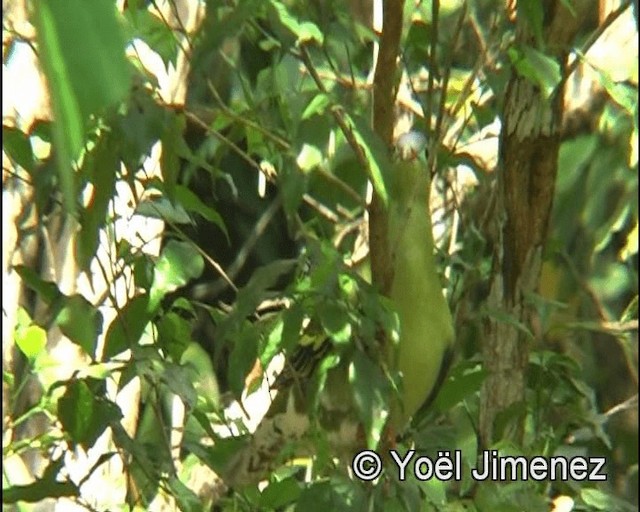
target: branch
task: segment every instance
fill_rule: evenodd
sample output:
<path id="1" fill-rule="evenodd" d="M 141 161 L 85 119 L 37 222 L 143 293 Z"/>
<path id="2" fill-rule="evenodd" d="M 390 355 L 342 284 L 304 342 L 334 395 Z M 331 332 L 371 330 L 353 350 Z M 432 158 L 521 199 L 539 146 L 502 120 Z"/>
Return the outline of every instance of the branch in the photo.
<path id="1" fill-rule="evenodd" d="M 394 112 L 395 97 L 397 92 L 396 80 L 397 72 L 397 60 L 399 51 L 403 20 L 404 0 L 385 0 L 383 7 L 383 28 L 380 39 L 379 52 L 374 77 L 373 100 L 373 129 L 387 147 L 391 147 L 393 142 Z M 388 292 L 393 278 L 389 257 L 385 206 L 380 197 L 375 193 L 369 208 L 369 234 L 372 282 L 384 293 Z"/>

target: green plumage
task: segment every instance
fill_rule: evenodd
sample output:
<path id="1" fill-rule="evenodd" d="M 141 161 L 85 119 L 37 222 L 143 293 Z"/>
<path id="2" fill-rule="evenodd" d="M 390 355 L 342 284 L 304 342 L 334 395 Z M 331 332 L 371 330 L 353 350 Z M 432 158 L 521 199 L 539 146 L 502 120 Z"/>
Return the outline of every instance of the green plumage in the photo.
<path id="1" fill-rule="evenodd" d="M 395 164 L 389 185 L 388 234 L 390 257 L 393 267 L 393 279 L 390 292 L 390 297 L 399 316 L 400 326 L 400 338 L 396 353 L 391 356 L 396 367 L 403 375 L 402 404 L 393 403 L 391 409 L 391 426 L 400 431 L 431 395 L 437 382 L 445 356 L 450 349 L 453 339 L 453 324 L 448 305 L 443 295 L 441 283 L 436 269 L 431 221 L 428 204 L 429 180 L 426 165 L 411 152 L 408 160 L 401 160 Z"/>

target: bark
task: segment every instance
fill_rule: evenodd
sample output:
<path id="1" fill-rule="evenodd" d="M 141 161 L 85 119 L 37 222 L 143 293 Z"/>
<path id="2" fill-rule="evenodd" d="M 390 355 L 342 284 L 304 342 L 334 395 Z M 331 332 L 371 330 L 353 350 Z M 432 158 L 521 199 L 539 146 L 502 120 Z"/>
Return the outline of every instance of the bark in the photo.
<path id="1" fill-rule="evenodd" d="M 484 323 L 483 357 L 488 375 L 481 392 L 480 436 L 484 446 L 489 446 L 497 435 L 494 422 L 501 412 L 517 409 L 524 410 L 526 368 L 532 339 L 529 328 L 535 311 L 527 298 L 537 290 L 555 186 L 563 113 L 564 79 L 549 100 L 545 99 L 541 90 L 530 81 L 514 72 L 507 87 L 504 104 L 503 123 L 500 143 L 499 182 L 500 206 L 497 213 L 497 239 L 494 247 L 493 274 L 487 305 L 489 311 L 500 312 L 500 320 L 493 316 L 488 316 Z M 567 63 L 567 46 L 577 32 L 586 9 L 595 7 L 594 3 L 584 2 L 575 8 L 579 10 L 576 16 L 570 13 L 560 0 L 544 1 L 544 35 L 546 54 L 555 58 L 560 65 L 564 76 Z M 517 442 L 522 441 L 524 430 L 524 416 L 520 414 L 500 436 Z M 518 18 L 517 23 L 516 43 L 521 44 L 536 45 L 525 19 Z"/>
<path id="2" fill-rule="evenodd" d="M 385 0 L 383 6 L 383 28 L 380 39 L 380 44 L 374 77 L 373 100 L 373 127 L 375 132 L 381 139 L 387 147 L 391 148 L 393 141 L 393 129 L 395 121 L 394 107 L 397 90 L 397 63 L 402 29 L 404 0 Z M 386 209 L 381 199 L 374 193 L 369 210 L 369 234 L 372 280 L 382 293 L 388 294 L 393 277 L 390 273 L 391 265 L 388 261 L 388 239 L 386 221 Z"/>

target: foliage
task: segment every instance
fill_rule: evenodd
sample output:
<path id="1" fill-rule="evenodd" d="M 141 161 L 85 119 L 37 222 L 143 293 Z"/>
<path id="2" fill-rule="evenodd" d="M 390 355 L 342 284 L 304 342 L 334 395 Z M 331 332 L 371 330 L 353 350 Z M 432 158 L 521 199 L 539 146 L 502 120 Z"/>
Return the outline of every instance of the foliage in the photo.
<path id="1" fill-rule="evenodd" d="M 3 473 L 3 504 L 34 503 L 47 498 L 72 497 L 88 510 L 97 507 L 84 484 L 122 456 L 126 474 L 112 475 L 109 485 L 127 492 L 121 510 L 147 509 L 162 496 L 180 510 L 205 510 L 215 501 L 224 510 L 546 510 L 557 495 L 573 498 L 577 510 L 632 510 L 637 501 L 637 427 L 621 419 L 637 384 L 637 82 L 613 79 L 600 68 L 597 88 L 607 92 L 591 129 L 567 137 L 561 145 L 553 212 L 539 294 L 527 299 L 536 306 L 536 325 L 519 326 L 532 338 L 525 403 L 503 413 L 497 425 L 505 431 L 518 417 L 526 420 L 522 445 L 500 436 L 492 447 L 502 455 L 607 457 L 608 482 L 548 481 L 476 482 L 469 477 L 479 455 L 477 424 L 484 373 L 480 356 L 481 323 L 488 316 L 515 323 L 484 307 L 494 240 L 490 219 L 498 171 L 470 148 L 501 118 L 507 80 L 512 70 L 552 97 L 562 80 L 561 67 L 543 45 L 541 2 L 518 2 L 518 13 L 534 27 L 531 46 L 515 47 L 513 18 L 488 1 L 407 3 L 401 62 L 407 76 L 397 78 L 427 113 L 425 118 L 403 107 L 398 111 L 430 136 L 435 189 L 441 192 L 439 259 L 457 326 L 457 355 L 433 405 L 419 414 L 395 447 L 401 454 L 412 448 L 436 461 L 443 450 L 461 452 L 461 481 L 421 480 L 414 475 L 401 482 L 389 461 L 382 477 L 373 483 L 360 481 L 333 460 L 316 410 L 330 370 L 348 360 L 350 392 L 369 447 L 383 447 L 380 414 L 396 385 L 396 377 L 378 364 L 376 339 L 397 334 L 395 312 L 368 281 L 367 269 L 352 264 L 363 237 L 368 182 L 384 199 L 390 154 L 370 128 L 372 46 L 377 37 L 355 5 L 348 3 L 267 1 L 209 2 L 198 30 L 188 34 L 159 14 L 154 2 L 129 1 L 122 13 L 106 0 L 92 3 L 41 1 L 31 6 L 40 64 L 47 77 L 55 121 L 41 120 L 28 127 L 3 124 L 3 150 L 14 171 L 4 182 L 25 181 L 33 190 L 33 212 L 41 226 L 67 215 L 77 223 L 74 258 L 78 275 L 103 273 L 108 290 L 97 298 L 70 291 L 35 262 L 14 266 L 26 289 L 11 342 L 19 353 L 19 363 L 2 369 L 6 402 L 3 458 L 41 453 L 49 463 L 31 484 L 20 485 Z M 267 487 L 235 489 L 220 499 L 210 487 L 193 484 L 203 467 L 221 473 L 239 445 L 248 427 L 226 415 L 233 401 L 258 388 L 272 361 L 320 338 L 330 339 L 331 349 L 313 369 L 307 400 L 315 428 L 311 458 L 300 465 L 282 465 L 269 476 Z M 170 70 L 185 50 L 191 54 L 186 105 L 171 104 L 131 42 L 144 41 Z M 133 217 L 164 221 L 162 248 L 155 256 L 121 234 Z M 66 378 L 58 378 L 48 344 L 57 331 L 76 346 L 83 363 Z M 135 380 L 141 382 L 133 433 L 120 420 L 129 413 L 115 396 Z M 94 448 L 99 453 L 81 476 L 65 473 L 65 460 Z M 126 217 L 116 209 L 120 184 L 134 197 L 134 216 Z M 176 399 L 184 405 L 183 435 L 176 453 L 173 441 Z M 160 174 L 153 175 L 146 164 L 161 143 Z M 33 436 L 25 426 L 36 418 L 51 427 Z M 592 29 L 586 26 L 574 44 L 578 55 Z M 127 281 L 126 301 L 117 297 L 116 279 Z M 98 255 L 107 252 L 114 266 L 100 269 Z M 473 186 L 459 187 L 463 170 L 473 177 Z M 21 238 L 34 228 L 18 220 Z M 103 307 L 116 313 L 107 323 Z"/>

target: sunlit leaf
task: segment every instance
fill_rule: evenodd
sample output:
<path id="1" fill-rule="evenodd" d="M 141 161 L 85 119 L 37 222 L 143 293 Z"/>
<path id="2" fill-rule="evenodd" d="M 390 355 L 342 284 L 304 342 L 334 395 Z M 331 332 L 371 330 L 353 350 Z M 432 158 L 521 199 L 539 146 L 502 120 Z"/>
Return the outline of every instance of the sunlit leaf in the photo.
<path id="1" fill-rule="evenodd" d="M 152 287 L 150 291 L 149 307 L 151 311 L 156 309 L 161 299 L 167 294 L 183 286 L 191 280 L 200 276 L 204 269 L 204 260 L 201 254 L 190 243 L 171 240 L 164 248 L 154 268 L 154 278 Z"/>
<path id="2" fill-rule="evenodd" d="M 46 332 L 40 327 L 36 325 L 31 325 L 16 333 L 16 335 L 14 339 L 17 346 L 28 359 L 33 360 L 43 351 L 46 344 Z"/>
<path id="3" fill-rule="evenodd" d="M 296 38 L 298 42 L 306 42 L 313 41 L 319 44 L 322 44 L 324 39 L 323 35 L 319 28 L 314 23 L 307 21 L 303 22 L 299 22 L 283 3 L 276 0 L 271 0 L 271 4 L 278 16 L 279 20 Z"/>
<path id="4" fill-rule="evenodd" d="M 306 172 L 311 170 L 318 166 L 322 161 L 323 157 L 321 151 L 316 147 L 308 144 L 304 144 L 302 148 L 297 157 L 296 162 L 298 166 L 302 171 Z"/>
<path id="5" fill-rule="evenodd" d="M 121 419 L 122 414 L 118 406 L 104 397 L 104 381 L 98 381 L 94 379 L 85 379 L 83 380 L 74 380 L 69 383 L 64 394 L 58 401 L 58 416 L 66 433 L 73 443 L 79 444 L 86 449 L 90 448 L 109 425 Z"/>
<path id="6" fill-rule="evenodd" d="M 102 315 L 97 309 L 82 296 L 78 294 L 66 298 L 62 307 L 55 320 L 62 333 L 73 342 L 82 347 L 85 352 L 93 358 L 97 337 L 102 328 Z"/>
<path id="7" fill-rule="evenodd" d="M 352 330 L 348 313 L 344 308 L 330 300 L 318 304 L 317 311 L 320 321 L 325 332 L 335 343 L 342 344 L 348 343 L 351 338 Z"/>
<path id="8" fill-rule="evenodd" d="M 524 46 L 518 49 L 514 48 L 510 48 L 508 52 L 510 59 L 518 74 L 526 78 L 540 89 L 545 99 L 550 99 L 562 79 L 560 64 L 553 58 L 535 49 L 528 46 Z"/>
<path id="9" fill-rule="evenodd" d="M 315 115 L 319 115 L 323 114 L 331 102 L 330 97 L 324 93 L 320 93 L 315 96 L 307 106 L 302 115 L 301 119 L 304 120 L 312 117 Z"/>
<path id="10" fill-rule="evenodd" d="M 376 192 L 382 200 L 385 205 L 388 200 L 388 195 L 383 176 L 385 169 L 390 169 L 391 164 L 388 153 L 384 148 L 380 140 L 372 130 L 367 122 L 359 118 L 355 118 L 352 125 L 354 128 L 353 134 L 357 142 L 364 154 L 369 165 L 370 178 Z"/>
<path id="11" fill-rule="evenodd" d="M 129 88 L 131 72 L 125 57 L 125 42 L 116 17 L 115 5 L 108 0 L 95 0 L 89 4 L 81 0 L 68 0 L 64 2 L 52 0 L 43 0 L 34 4 L 34 19 L 39 45 L 40 58 L 49 86 L 56 122 L 54 126 L 54 136 L 56 143 L 60 181 L 65 207 L 70 213 L 76 210 L 76 179 L 72 164 L 78 157 L 85 143 L 86 132 L 90 116 L 102 113 L 106 107 L 114 105 L 123 99 Z"/>

